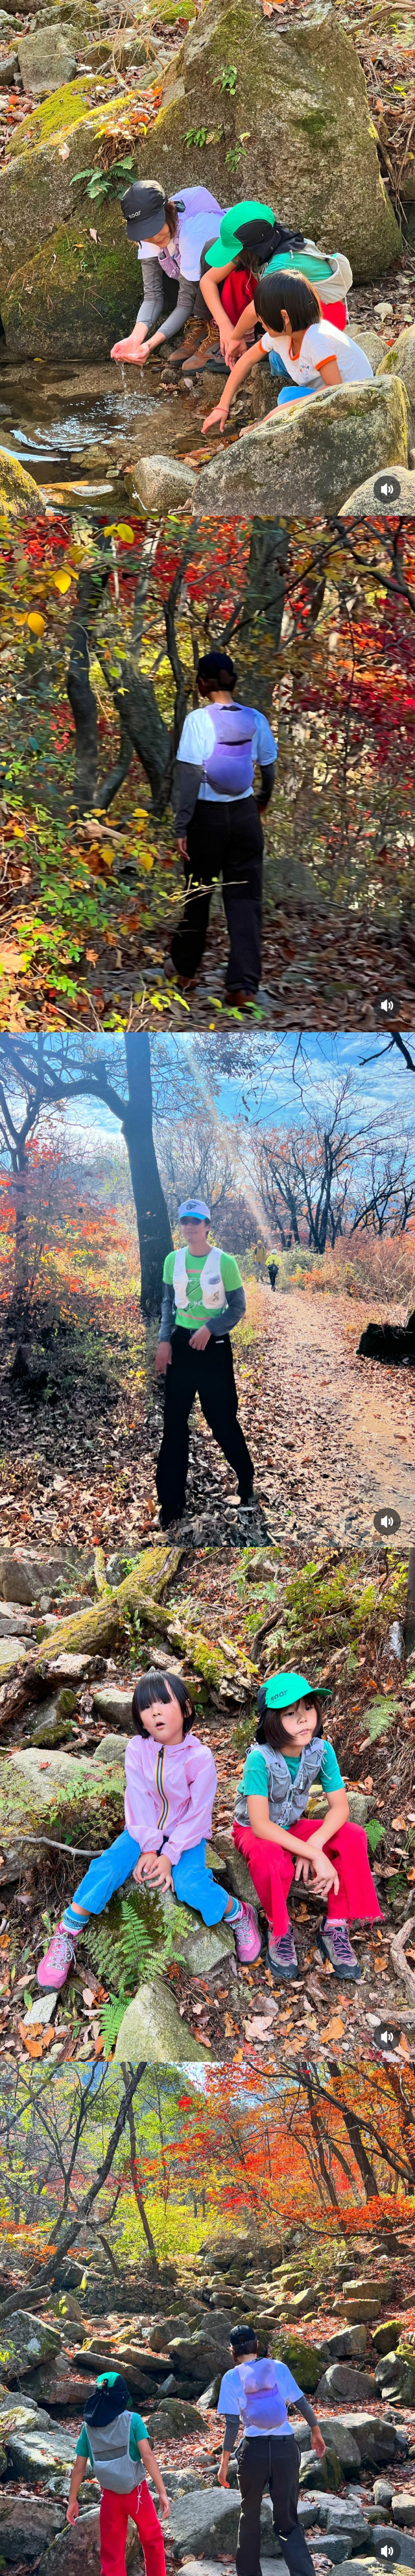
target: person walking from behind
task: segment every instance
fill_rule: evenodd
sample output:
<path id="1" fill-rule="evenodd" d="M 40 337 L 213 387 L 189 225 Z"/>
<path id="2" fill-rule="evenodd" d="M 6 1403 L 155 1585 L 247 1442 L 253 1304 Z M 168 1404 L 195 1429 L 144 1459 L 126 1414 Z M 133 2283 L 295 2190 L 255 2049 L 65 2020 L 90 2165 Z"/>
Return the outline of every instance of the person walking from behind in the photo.
<path id="1" fill-rule="evenodd" d="M 203 705 L 187 715 L 179 741 L 172 791 L 178 844 L 184 862 L 186 886 L 185 910 L 171 942 L 171 955 L 178 983 L 192 982 L 200 964 L 206 939 L 213 886 L 222 873 L 223 898 L 231 946 L 225 983 L 227 999 L 243 1010 L 256 995 L 261 975 L 262 885 L 263 836 L 261 814 L 271 800 L 278 746 L 266 717 L 257 708 L 247 707 L 235 698 L 236 671 L 228 655 L 219 646 L 200 659 L 196 684 Z M 254 795 L 255 765 L 261 768 L 261 791 Z"/>
<path id="2" fill-rule="evenodd" d="M 210 1212 L 204 1200 L 183 1201 L 178 1213 L 185 1237 L 185 1246 L 168 1254 L 164 1264 L 160 1336 L 156 1356 L 156 1371 L 165 1378 L 165 1403 L 163 1436 L 156 1469 L 156 1482 L 163 1529 L 184 1510 L 189 1451 L 188 1420 L 196 1392 L 213 1436 L 237 1476 L 241 1506 L 249 1506 L 253 1495 L 254 1468 L 241 1428 L 237 1421 L 238 1400 L 233 1368 L 230 1333 L 245 1313 L 246 1299 L 240 1272 L 235 1258 L 209 1242 Z"/>
<path id="3" fill-rule="evenodd" d="M 315 2413 L 285 2363 L 259 2357 L 256 2330 L 248 2325 L 236 2325 L 230 2336 L 232 2367 L 223 2376 L 218 2401 L 218 2415 L 225 2418 L 225 2429 L 218 2484 L 227 2487 L 229 2458 L 234 2448 L 241 2421 L 243 2438 L 237 2453 L 237 2468 L 241 2507 L 236 2554 L 236 2576 L 261 2576 L 260 2555 L 260 2520 L 262 2499 L 266 2488 L 271 2493 L 274 2530 L 291 2576 L 314 2576 L 313 2565 L 305 2535 L 297 2518 L 300 2458 L 299 2446 L 288 2420 L 287 2407 L 295 2405 L 310 2427 L 312 2447 L 319 2459 L 324 2457 L 325 2446 Z"/>
<path id="4" fill-rule="evenodd" d="M 156 2487 L 162 2515 L 169 2516 L 170 2506 L 158 2460 L 149 2440 L 146 2426 L 140 2415 L 132 2411 L 128 2387 L 122 2375 L 111 2371 L 101 2375 L 87 2404 L 72 2470 L 66 2520 L 72 2526 L 79 2515 L 78 2495 L 88 2461 L 101 2486 L 100 2530 L 101 2576 L 125 2576 L 126 2566 L 125 2554 L 128 2520 L 135 2522 L 144 2556 L 145 2576 L 165 2576 L 165 2555 L 162 2531 L 146 2478 L 147 2469 Z"/>

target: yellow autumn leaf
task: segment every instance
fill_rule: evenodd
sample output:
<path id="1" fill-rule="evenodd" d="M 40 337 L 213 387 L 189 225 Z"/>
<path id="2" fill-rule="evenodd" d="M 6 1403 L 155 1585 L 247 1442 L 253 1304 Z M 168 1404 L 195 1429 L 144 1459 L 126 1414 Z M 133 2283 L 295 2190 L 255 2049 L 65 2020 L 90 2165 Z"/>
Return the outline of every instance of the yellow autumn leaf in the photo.
<path id="1" fill-rule="evenodd" d="M 134 531 L 127 523 L 116 523 L 115 532 L 125 543 L 132 544 L 135 542 Z"/>
<path id="2" fill-rule="evenodd" d="M 61 596 L 65 595 L 71 586 L 71 575 L 62 571 L 58 571 L 54 576 L 54 586 Z"/>
<path id="3" fill-rule="evenodd" d="M 140 852 L 138 856 L 138 862 L 140 869 L 142 869 L 146 872 L 151 872 L 154 865 L 154 854 L 149 851 L 145 852 Z"/>
<path id="4" fill-rule="evenodd" d="M 39 611 L 33 611 L 28 614 L 27 622 L 29 629 L 37 636 L 41 637 L 45 630 L 45 620 Z"/>
<path id="5" fill-rule="evenodd" d="M 100 856 L 105 863 L 109 866 L 113 865 L 115 852 L 113 847 L 109 844 L 101 843 Z"/>

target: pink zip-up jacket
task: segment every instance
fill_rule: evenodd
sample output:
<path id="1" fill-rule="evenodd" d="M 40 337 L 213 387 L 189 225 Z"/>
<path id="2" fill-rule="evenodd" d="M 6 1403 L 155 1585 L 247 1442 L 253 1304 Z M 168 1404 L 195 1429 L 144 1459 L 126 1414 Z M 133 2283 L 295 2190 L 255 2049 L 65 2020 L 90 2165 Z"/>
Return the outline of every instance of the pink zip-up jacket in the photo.
<path id="1" fill-rule="evenodd" d="M 158 1851 L 164 1846 L 173 1865 L 178 1861 L 183 1851 L 210 1837 L 213 1804 L 217 1783 L 216 1769 L 212 1754 L 195 1734 L 185 1736 L 182 1743 L 173 1747 L 160 1746 L 150 1737 L 135 1736 L 127 1745 L 125 1759 L 126 1788 L 125 1795 L 125 1822 L 131 1836 L 139 1842 L 141 1851 Z"/>

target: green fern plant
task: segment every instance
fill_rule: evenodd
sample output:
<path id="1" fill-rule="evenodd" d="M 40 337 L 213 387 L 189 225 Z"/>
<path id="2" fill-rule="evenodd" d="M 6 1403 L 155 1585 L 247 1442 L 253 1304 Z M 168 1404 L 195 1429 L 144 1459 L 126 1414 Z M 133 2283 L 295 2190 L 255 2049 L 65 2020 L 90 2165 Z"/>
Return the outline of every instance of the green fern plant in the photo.
<path id="1" fill-rule="evenodd" d="M 99 1920 L 88 1927 L 88 1950 L 100 1980 L 109 1990 L 100 2010 L 100 2027 L 106 2054 L 110 2054 L 129 2001 L 141 1982 L 163 1972 L 173 1959 L 180 1961 L 185 1955 L 179 1943 L 191 1926 L 192 1916 L 186 1907 L 175 1904 L 167 1924 L 155 1892 L 144 1888 L 131 1890 L 127 1896 L 112 1898 L 104 1924 Z"/>

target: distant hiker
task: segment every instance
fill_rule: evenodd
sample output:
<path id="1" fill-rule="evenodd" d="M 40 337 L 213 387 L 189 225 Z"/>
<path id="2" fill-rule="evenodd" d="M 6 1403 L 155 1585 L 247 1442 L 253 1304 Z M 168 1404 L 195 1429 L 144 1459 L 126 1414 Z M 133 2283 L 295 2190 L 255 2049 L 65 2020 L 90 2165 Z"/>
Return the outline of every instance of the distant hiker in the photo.
<path id="1" fill-rule="evenodd" d="M 163 1529 L 180 1516 L 184 1510 L 189 1451 L 188 1420 L 196 1393 L 213 1436 L 237 1476 L 241 1506 L 248 1506 L 252 1500 L 254 1473 L 252 1461 L 237 1418 L 238 1400 L 234 1376 L 230 1333 L 245 1313 L 245 1293 L 236 1258 L 209 1243 L 210 1213 L 205 1201 L 191 1200 L 181 1204 L 179 1215 L 185 1238 L 184 1247 L 167 1255 L 163 1272 L 163 1299 L 156 1368 L 165 1378 L 164 1430 L 155 1476 Z"/>
<path id="2" fill-rule="evenodd" d="M 273 2528 L 291 2576 L 314 2576 L 313 2564 L 305 2534 L 297 2518 L 300 2462 L 299 2445 L 288 2419 L 287 2407 L 295 2406 L 310 2426 L 312 2447 L 319 2460 L 325 2455 L 325 2443 L 313 2409 L 284 2362 L 258 2357 L 258 2339 L 252 2326 L 236 2325 L 229 2338 L 233 2365 L 224 2375 L 219 2392 L 218 2415 L 226 2420 L 218 2482 L 226 2488 L 229 2459 L 234 2450 L 240 2423 L 243 2437 L 236 2454 L 241 2507 L 236 2554 L 236 2576 L 261 2576 L 260 2551 L 260 2517 L 263 2494 L 268 2488 L 272 2499 Z"/>
<path id="3" fill-rule="evenodd" d="M 254 290 L 254 309 L 264 327 L 260 337 L 234 365 L 218 404 L 202 423 L 204 431 L 217 425 L 222 429 L 239 386 L 264 355 L 268 355 L 271 375 L 283 380 L 277 398 L 277 407 L 332 389 L 341 384 L 373 379 L 373 370 L 365 354 L 346 332 L 338 331 L 330 321 L 323 319 L 320 300 L 316 291 L 301 274 L 290 276 L 282 272 L 264 276 Z M 274 415 L 272 411 L 263 415 L 261 426 Z"/>
<path id="4" fill-rule="evenodd" d="M 282 1671 L 269 1676 L 258 1694 L 259 1719 L 255 1740 L 247 1754 L 237 1795 L 233 1833 L 237 1847 L 244 1853 L 257 1893 L 269 1922 L 267 1960 L 276 1981 L 292 1982 L 298 1973 L 296 1953 L 285 1900 L 294 1875 L 325 1901 L 325 1911 L 316 1946 L 330 1962 L 339 1981 L 358 1981 L 361 1971 L 347 1931 L 350 1922 L 383 1920 L 369 1864 L 365 1831 L 350 1821 L 347 1796 L 333 1747 L 321 1734 L 322 1702 L 332 1694 L 323 1685 L 313 1686 L 298 1672 Z M 309 1791 L 318 1782 L 327 1796 L 328 1814 L 318 1823 L 306 1817 Z"/>
<path id="5" fill-rule="evenodd" d="M 261 1946 L 254 1908 L 227 1894 L 206 1865 L 206 1843 L 210 1838 L 217 1777 L 212 1751 L 192 1732 L 195 1710 L 186 1684 L 177 1673 L 163 1674 L 155 1669 L 137 1679 L 132 1704 L 134 1733 L 125 1750 L 125 1828 L 105 1852 L 93 1859 L 73 1899 L 69 1902 L 36 1975 L 43 1990 L 58 1990 L 64 1985 L 76 1953 L 76 1944 L 90 1917 L 102 1915 L 112 1896 L 132 1876 L 137 1884 L 166 1889 L 172 1886 L 179 1901 L 195 1908 L 208 1926 L 225 1919 L 235 1933 L 238 1956 L 245 1962 L 258 1956 Z"/>
<path id="6" fill-rule="evenodd" d="M 272 1291 L 275 1292 L 279 1266 L 273 1256 L 272 1258 L 267 1264 L 268 1275 Z"/>
<path id="7" fill-rule="evenodd" d="M 111 357 L 117 361 L 143 365 L 152 349 L 170 342 L 193 319 L 195 327 L 190 342 L 191 347 L 202 338 L 205 321 L 205 307 L 199 291 L 201 261 L 204 245 L 221 210 L 215 197 L 204 187 L 186 188 L 166 199 L 163 190 L 156 181 L 136 179 L 128 188 L 121 201 L 128 241 L 136 246 L 143 271 L 144 295 L 132 333 L 112 346 Z M 170 309 L 166 309 L 163 275 L 169 282 Z"/>
<path id="8" fill-rule="evenodd" d="M 125 2576 L 126 2566 L 125 2550 L 129 2518 L 136 2526 L 144 2556 L 145 2576 L 165 2576 L 164 2541 L 157 2512 L 148 2486 L 145 2471 L 149 2473 L 157 2489 L 161 2513 L 168 2518 L 170 2506 L 161 2470 L 141 2416 L 132 2410 L 128 2385 L 121 2374 L 110 2370 L 98 2378 L 95 2390 L 88 2401 L 72 2467 L 66 2521 L 73 2526 L 79 2514 L 78 2496 L 88 2462 L 101 2487 L 100 2528 L 101 2576 Z"/>
<path id="9" fill-rule="evenodd" d="M 233 365 L 241 350 L 253 336 L 256 328 L 256 313 L 253 299 L 257 278 L 282 268 L 292 275 L 301 272 L 315 288 L 321 300 L 322 315 L 343 331 L 348 321 L 347 290 L 352 284 L 352 270 L 344 253 L 329 254 L 318 249 L 312 239 L 274 219 L 272 208 L 257 201 L 244 201 L 223 215 L 218 238 L 206 247 L 202 258 L 201 295 L 218 330 L 218 346 L 228 365 Z M 202 350 L 190 362 L 192 372 L 207 361 L 210 369 L 218 370 L 219 358 Z"/>
<path id="10" fill-rule="evenodd" d="M 261 976 L 262 874 L 263 840 L 261 813 L 271 800 L 278 745 L 265 716 L 256 708 L 246 706 L 236 698 L 236 672 L 230 657 L 219 646 L 201 658 L 197 673 L 198 694 L 204 703 L 186 717 L 179 742 L 173 781 L 173 803 L 179 848 L 183 858 L 187 892 L 184 913 L 171 941 L 171 955 L 177 980 L 185 985 L 195 977 L 203 955 L 213 887 L 220 875 L 230 943 L 226 980 L 226 998 L 242 1009 L 257 992 Z M 255 765 L 260 764 L 262 789 L 254 795 Z"/>

